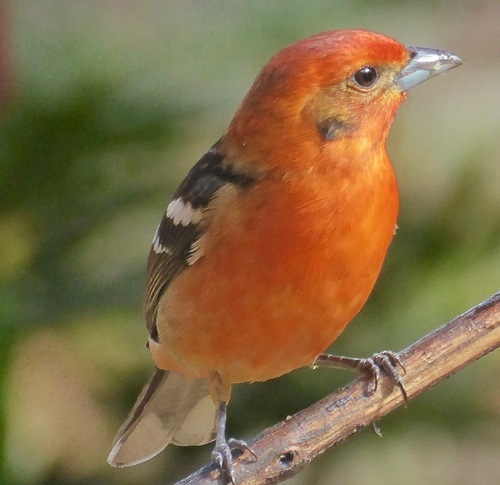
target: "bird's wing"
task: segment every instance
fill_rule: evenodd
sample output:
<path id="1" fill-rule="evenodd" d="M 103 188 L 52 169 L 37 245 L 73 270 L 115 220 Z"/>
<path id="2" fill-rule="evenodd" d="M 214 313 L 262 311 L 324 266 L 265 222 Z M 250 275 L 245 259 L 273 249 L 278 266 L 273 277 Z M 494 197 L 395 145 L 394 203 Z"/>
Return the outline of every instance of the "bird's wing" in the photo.
<path id="1" fill-rule="evenodd" d="M 146 461 L 160 452 L 170 443 L 186 446 L 206 444 L 215 438 L 215 423 L 216 409 L 208 390 L 208 381 L 204 379 L 189 380 L 172 371 L 156 370 L 151 380 L 146 384 L 129 416 L 118 432 L 108 459 L 109 464 L 117 467 L 130 466 Z M 203 217 L 205 209 L 220 189 L 230 184 L 244 191 L 257 181 L 257 177 L 237 170 L 219 151 L 216 143 L 191 170 L 174 195 L 154 236 L 148 262 L 148 282 L 145 307 L 146 313 L 146 324 L 151 338 L 158 343 L 157 318 L 157 308 L 162 295 L 176 276 L 198 260 L 200 256 L 196 254 L 196 243 L 207 229 L 207 224 Z"/>
<path id="2" fill-rule="evenodd" d="M 174 195 L 154 236 L 148 262 L 148 281 L 145 305 L 146 323 L 150 336 L 153 340 L 158 341 L 157 324 L 157 314 L 158 304 L 163 293 L 178 274 L 194 263 L 199 259 L 194 254 L 197 242 L 207 228 L 203 217 L 205 209 L 211 200 L 215 197 L 218 190 L 229 184 L 244 190 L 254 184 L 258 180 L 254 174 L 237 171 L 232 163 L 220 153 L 216 143 L 192 168 Z"/>

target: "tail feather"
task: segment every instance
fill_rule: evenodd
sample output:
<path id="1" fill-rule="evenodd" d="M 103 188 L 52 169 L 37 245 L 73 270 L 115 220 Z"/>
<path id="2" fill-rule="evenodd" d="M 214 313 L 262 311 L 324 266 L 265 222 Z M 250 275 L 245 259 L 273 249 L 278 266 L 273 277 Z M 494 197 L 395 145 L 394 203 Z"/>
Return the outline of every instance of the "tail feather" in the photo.
<path id="1" fill-rule="evenodd" d="M 151 459 L 163 450 L 170 443 L 183 446 L 202 445 L 215 440 L 215 424 L 216 408 L 209 395 L 207 379 L 187 380 L 176 373 L 157 369 L 153 376 L 141 392 L 129 416 L 118 432 L 113 443 L 113 447 L 108 457 L 108 463 L 113 466 L 120 467 L 132 466 Z"/>

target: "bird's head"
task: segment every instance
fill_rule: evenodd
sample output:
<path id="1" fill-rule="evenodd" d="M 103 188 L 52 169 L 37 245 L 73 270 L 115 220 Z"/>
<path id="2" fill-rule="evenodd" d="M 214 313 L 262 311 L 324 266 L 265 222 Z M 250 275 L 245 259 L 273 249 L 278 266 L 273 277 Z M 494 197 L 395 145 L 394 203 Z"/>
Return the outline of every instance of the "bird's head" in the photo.
<path id="1" fill-rule="evenodd" d="M 398 108 L 405 97 L 408 89 L 426 80 L 461 64 L 461 59 L 450 53 L 427 48 L 407 47 L 385 35 L 364 30 L 338 30 L 321 33 L 288 46 L 275 55 L 261 71 L 232 121 L 227 135 L 231 145 L 236 144 L 257 159 L 262 158 L 260 153 L 252 153 L 254 146 L 269 153 L 274 148 L 290 154 L 296 153 L 300 158 L 300 147 L 316 148 L 335 143 L 339 146 L 344 141 L 357 137 L 357 144 L 349 144 L 359 149 L 377 144 L 385 144 L 388 132 Z"/>

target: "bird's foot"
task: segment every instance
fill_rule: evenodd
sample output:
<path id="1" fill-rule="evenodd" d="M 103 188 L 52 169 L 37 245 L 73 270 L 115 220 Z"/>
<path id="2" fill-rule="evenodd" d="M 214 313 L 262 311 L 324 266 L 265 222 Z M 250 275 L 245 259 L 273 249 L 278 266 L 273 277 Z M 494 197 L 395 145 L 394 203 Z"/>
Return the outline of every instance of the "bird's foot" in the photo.
<path id="1" fill-rule="evenodd" d="M 218 468 L 228 484 L 236 484 L 234 475 L 233 456 L 233 451 L 238 451 L 242 454 L 246 452 L 250 454 L 253 460 L 257 461 L 257 456 L 255 453 L 245 441 L 232 438 L 224 442 L 217 444 L 212 453 L 212 457 Z"/>
<path id="2" fill-rule="evenodd" d="M 368 394 L 372 394 L 377 390 L 381 369 L 387 374 L 400 389 L 406 402 L 408 397 L 404 382 L 402 375 L 406 373 L 405 369 L 398 355 L 392 351 L 385 350 L 374 354 L 369 358 L 355 358 L 340 356 L 329 354 L 320 354 L 312 366 L 320 366 L 336 368 L 353 369 L 369 374 L 371 378 L 371 386 Z"/>
<path id="3" fill-rule="evenodd" d="M 361 361 L 360 369 L 369 374 L 372 379 L 372 385 L 369 391 L 370 394 L 374 393 L 377 389 L 381 369 L 387 374 L 400 389 L 406 402 L 408 397 L 402 374 L 407 373 L 398 355 L 392 351 L 385 350 L 372 355 L 372 357 L 365 359 L 360 359 Z"/>

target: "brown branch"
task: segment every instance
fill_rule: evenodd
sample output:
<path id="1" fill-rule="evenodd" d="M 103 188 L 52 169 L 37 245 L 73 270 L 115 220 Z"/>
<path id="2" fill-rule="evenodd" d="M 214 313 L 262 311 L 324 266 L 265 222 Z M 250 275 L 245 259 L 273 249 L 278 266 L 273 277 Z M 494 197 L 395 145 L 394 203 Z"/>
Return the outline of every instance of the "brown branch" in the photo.
<path id="1" fill-rule="evenodd" d="M 359 377 L 348 385 L 293 416 L 265 430 L 249 443 L 259 459 L 254 462 L 245 454 L 235 459 L 235 474 L 238 485 L 254 485 L 278 483 L 293 476 L 330 447 L 340 444 L 347 438 L 405 403 L 401 391 L 393 385 L 392 379 L 382 374 L 376 392 L 370 395 L 366 393 L 368 382 L 366 377 Z M 471 363 L 500 346 L 500 292 L 424 337 L 403 351 L 400 356 L 406 370 L 405 383 L 410 400 Z M 176 485 L 220 485 L 224 484 L 213 464 L 202 468 Z"/>

